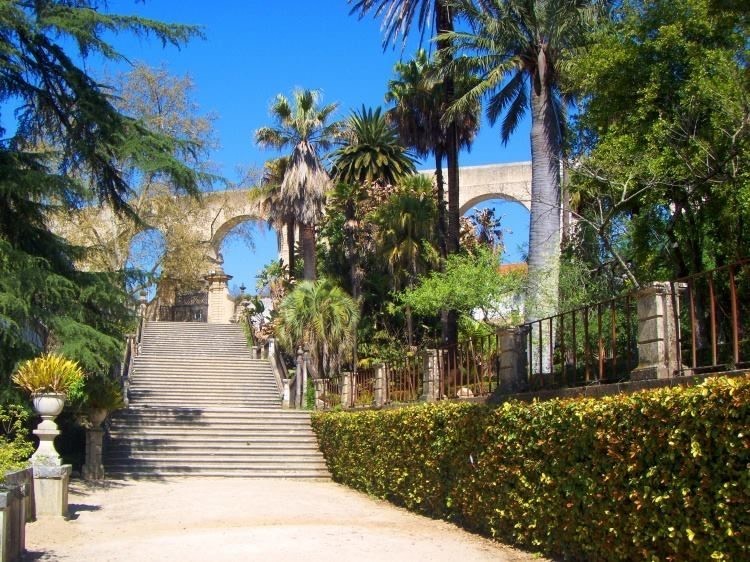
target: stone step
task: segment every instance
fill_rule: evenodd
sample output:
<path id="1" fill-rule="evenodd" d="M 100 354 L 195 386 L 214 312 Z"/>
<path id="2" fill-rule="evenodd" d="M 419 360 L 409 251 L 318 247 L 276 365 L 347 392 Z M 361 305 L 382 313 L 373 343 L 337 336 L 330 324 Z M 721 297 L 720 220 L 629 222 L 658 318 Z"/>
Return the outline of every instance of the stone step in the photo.
<path id="1" fill-rule="evenodd" d="M 326 466 L 325 461 L 314 459 L 292 460 L 279 459 L 261 460 L 239 458 L 228 458 L 223 456 L 219 458 L 208 458 L 203 455 L 188 456 L 184 455 L 179 458 L 168 459 L 157 456 L 141 455 L 136 458 L 131 458 L 126 462 L 118 463 L 124 466 L 128 465 L 135 466 L 142 465 L 161 466 L 168 468 L 184 467 L 195 468 L 250 468 L 258 470 L 287 468 L 296 469 L 318 469 L 325 470 Z M 114 461 L 112 464 L 117 465 Z"/>
<path id="2" fill-rule="evenodd" d="M 136 468 L 131 466 L 114 465 L 106 469 L 107 475 L 113 478 L 154 479 L 183 476 L 196 476 L 218 478 L 296 478 L 306 480 L 322 480 L 329 481 L 331 477 L 327 470 L 304 468 L 305 469 L 290 468 L 280 469 L 276 468 L 252 469 L 237 467 L 230 467 L 226 469 L 218 468 L 198 468 L 192 469 L 188 467 L 173 468 L 162 466 L 154 466 L 142 465 Z"/>

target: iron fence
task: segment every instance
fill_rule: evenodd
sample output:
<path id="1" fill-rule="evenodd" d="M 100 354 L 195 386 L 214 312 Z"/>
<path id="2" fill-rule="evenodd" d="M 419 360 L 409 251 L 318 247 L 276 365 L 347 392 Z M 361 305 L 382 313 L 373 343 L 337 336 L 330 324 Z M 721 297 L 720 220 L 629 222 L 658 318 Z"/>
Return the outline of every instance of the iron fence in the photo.
<path id="1" fill-rule="evenodd" d="M 439 374 L 440 399 L 466 398 L 480 396 L 487 396 L 492 393 L 499 383 L 500 342 L 498 333 L 485 336 L 473 338 L 460 342 L 454 346 L 446 346 L 437 350 L 437 366 Z"/>
<path id="2" fill-rule="evenodd" d="M 384 365 L 386 380 L 387 381 L 384 401 L 388 403 L 405 403 L 418 401 L 422 397 L 424 386 L 423 360 L 419 354 L 411 353 L 405 355 L 402 360 L 393 362 L 386 362 Z"/>
<path id="3" fill-rule="evenodd" d="M 629 379 L 630 371 L 638 365 L 637 331 L 638 323 L 636 296 L 631 293 L 620 297 L 581 307 L 549 317 L 525 324 L 527 385 L 531 390 L 621 382 Z"/>
<path id="4" fill-rule="evenodd" d="M 750 335 L 747 329 L 747 322 L 743 321 L 750 313 L 750 301 L 741 297 L 750 293 L 750 259 L 676 280 L 671 282 L 678 346 L 679 370 L 684 373 L 706 373 L 750 367 Z"/>

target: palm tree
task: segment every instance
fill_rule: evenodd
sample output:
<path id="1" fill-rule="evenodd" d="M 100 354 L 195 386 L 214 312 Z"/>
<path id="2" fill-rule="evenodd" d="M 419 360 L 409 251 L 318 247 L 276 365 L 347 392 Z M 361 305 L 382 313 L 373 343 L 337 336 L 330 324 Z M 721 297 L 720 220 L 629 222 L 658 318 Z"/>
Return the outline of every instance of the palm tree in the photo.
<path id="1" fill-rule="evenodd" d="M 425 250 L 425 246 L 430 244 L 436 218 L 436 206 L 434 201 L 431 182 L 423 176 L 411 176 L 398 189 L 385 204 L 376 210 L 373 217 L 378 229 L 378 250 L 386 261 L 392 281 L 392 287 L 395 292 L 414 283 L 419 274 L 425 271 L 430 264 L 430 252 Z M 411 310 L 407 308 L 407 336 L 409 345 L 412 344 Z"/>
<path id="2" fill-rule="evenodd" d="M 580 39 L 587 19 L 588 0 L 462 0 L 460 10 L 470 25 L 470 31 L 442 33 L 442 40 L 451 42 L 454 58 L 447 70 L 460 66 L 481 77 L 476 86 L 455 102 L 451 111 L 462 111 L 468 105 L 487 97 L 487 115 L 492 125 L 503 115 L 500 138 L 506 143 L 526 112 L 531 109 L 531 142 L 532 172 L 529 253 L 529 299 L 525 311 L 527 322 L 554 314 L 557 298 L 560 245 L 560 174 L 561 152 L 565 119 L 559 87 L 561 64 Z"/>
<path id="3" fill-rule="evenodd" d="M 399 36 L 405 41 L 415 20 L 423 39 L 426 29 L 434 25 L 435 32 L 439 34 L 437 38 L 438 57 L 442 64 L 449 62 L 451 56 L 450 45 L 442 36 L 454 30 L 454 11 L 451 5 L 451 0 L 347 0 L 353 6 L 350 13 L 357 13 L 361 19 L 369 12 L 374 12 L 375 17 L 382 16 L 385 34 L 383 45 L 394 44 Z M 456 120 L 446 120 L 446 141 L 445 150 L 448 172 L 448 207 L 447 250 L 451 253 L 459 250 L 459 185 L 458 166 L 459 136 Z M 446 107 L 455 99 L 453 75 L 446 72 L 443 76 L 442 91 L 444 98 L 437 103 Z"/>
<path id="4" fill-rule="evenodd" d="M 304 280 L 314 280 L 316 276 L 315 227 L 321 217 L 325 191 L 330 180 L 318 154 L 317 150 L 328 150 L 340 132 L 340 123 L 328 121 L 339 105 L 334 103 L 319 107 L 320 93 L 316 90 L 298 90 L 293 91 L 292 102 L 282 94 L 278 94 L 270 110 L 276 126 L 259 128 L 255 133 L 255 140 L 260 146 L 280 149 L 292 149 L 280 188 L 280 197 L 285 208 L 289 209 L 299 227 L 304 267 Z"/>
<path id="5" fill-rule="evenodd" d="M 319 376 L 338 370 L 343 360 L 351 351 L 359 316 L 358 304 L 343 290 L 324 278 L 315 282 L 307 281 L 300 282 L 295 289 L 284 298 L 279 307 L 276 334 L 282 346 L 291 351 L 300 346 L 309 348 L 313 359 L 314 372 Z"/>
<path id="6" fill-rule="evenodd" d="M 389 81 L 386 102 L 395 104 L 387 113 L 391 121 L 395 124 L 404 143 L 415 151 L 416 155 L 423 158 L 432 152 L 434 156 L 438 206 L 437 236 L 441 257 L 445 258 L 447 254 L 447 228 L 444 203 L 445 199 L 442 162 L 448 148 L 448 131 L 442 121 L 446 105 L 435 101 L 444 99 L 443 83 L 435 83 L 434 76 L 437 72 L 437 65 L 430 63 L 425 49 L 419 49 L 413 59 L 407 62 L 400 62 L 395 65 L 395 78 Z M 454 121 L 457 125 L 458 141 L 461 148 L 469 148 L 479 127 L 479 113 L 481 105 L 477 103 L 467 111 L 457 115 Z M 460 95 L 475 85 L 471 77 L 466 74 L 454 77 L 454 86 Z"/>
<path id="7" fill-rule="evenodd" d="M 287 208 L 281 196 L 281 186 L 290 158 L 283 156 L 267 161 L 264 166 L 264 170 L 260 185 L 250 190 L 249 195 L 250 202 L 257 202 L 263 213 L 267 218 L 269 225 L 275 228 L 285 227 L 288 253 L 287 258 L 287 267 L 291 276 L 295 270 L 296 261 L 295 257 L 295 238 L 296 224 L 293 209 Z"/>
<path id="8" fill-rule="evenodd" d="M 367 110 L 364 106 L 358 111 L 354 111 L 344 125 L 343 137 L 344 141 L 343 145 L 331 154 L 334 179 L 351 184 L 366 184 L 393 185 L 405 177 L 416 173 L 414 158 L 400 144 L 397 131 L 381 113 L 381 108 Z"/>

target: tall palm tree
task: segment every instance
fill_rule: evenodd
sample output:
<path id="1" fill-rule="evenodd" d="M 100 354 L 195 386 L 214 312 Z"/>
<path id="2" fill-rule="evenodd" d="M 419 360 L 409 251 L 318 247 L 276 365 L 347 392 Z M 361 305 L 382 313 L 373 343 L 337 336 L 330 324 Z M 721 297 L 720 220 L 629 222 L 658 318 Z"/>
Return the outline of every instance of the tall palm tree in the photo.
<path id="1" fill-rule="evenodd" d="M 486 98 L 488 119 L 492 125 L 502 116 L 501 139 L 505 144 L 527 111 L 531 111 L 531 140 L 532 174 L 529 249 L 529 299 L 525 311 L 527 322 L 555 313 L 557 299 L 560 246 L 560 165 L 565 116 L 559 85 L 562 64 L 570 50 L 578 45 L 589 15 L 590 0 L 462 0 L 459 8 L 470 25 L 469 31 L 442 33 L 442 40 L 451 42 L 454 59 L 448 69 L 460 66 L 480 76 L 478 84 L 454 103 L 452 111 L 460 111 L 468 104 Z"/>
<path id="2" fill-rule="evenodd" d="M 298 89 L 293 92 L 292 101 L 282 94 L 278 94 L 269 112 L 275 122 L 274 126 L 260 128 L 255 133 L 256 144 L 281 150 L 292 148 L 280 188 L 280 196 L 284 206 L 291 211 L 299 226 L 304 266 L 304 280 L 314 280 L 316 276 L 315 227 L 321 217 L 325 191 L 330 179 L 319 157 L 318 150 L 328 150 L 340 133 L 340 123 L 328 121 L 338 107 L 336 103 L 320 106 L 320 92 L 316 90 L 304 90 Z"/>
<path id="3" fill-rule="evenodd" d="M 435 33 L 439 34 L 437 38 L 438 57 L 442 63 L 446 63 L 451 59 L 450 43 L 442 36 L 454 30 L 454 11 L 451 5 L 452 0 L 347 0 L 352 6 L 350 13 L 358 13 L 360 19 L 370 12 L 374 12 L 375 17 L 382 16 L 385 35 L 383 45 L 394 44 L 400 36 L 405 42 L 415 21 L 423 39 L 427 28 L 433 27 Z M 459 137 L 456 120 L 446 120 L 446 156 L 448 172 L 448 201 L 447 248 L 449 252 L 457 252 L 459 247 L 459 186 L 458 165 Z M 446 108 L 455 98 L 455 86 L 453 76 L 449 73 L 444 73 L 442 92 L 444 96 L 442 101 Z"/>
<path id="4" fill-rule="evenodd" d="M 281 196 L 281 185 L 289 163 L 289 157 L 283 156 L 267 161 L 264 165 L 264 169 L 260 185 L 250 190 L 249 195 L 250 202 L 257 202 L 267 218 L 269 225 L 275 228 L 285 227 L 288 254 L 287 259 L 287 267 L 291 276 L 295 270 L 296 260 L 295 252 L 296 224 L 293 209 L 287 207 Z"/>
<path id="5" fill-rule="evenodd" d="M 415 160 L 411 155 L 400 143 L 397 131 L 381 112 L 381 108 L 367 109 L 363 106 L 360 111 L 354 111 L 344 124 L 343 144 L 331 154 L 333 166 L 333 175 L 336 180 L 351 184 L 369 184 L 392 185 L 398 183 L 402 178 L 416 173 Z"/>
<path id="6" fill-rule="evenodd" d="M 388 84 L 388 90 L 385 97 L 386 101 L 395 105 L 386 113 L 398 129 L 400 137 L 406 145 L 414 150 L 417 156 L 424 158 L 430 153 L 434 154 L 438 205 L 437 238 L 441 255 L 444 259 L 447 254 L 446 238 L 447 230 L 444 201 L 445 197 L 442 162 L 448 148 L 448 131 L 442 120 L 446 106 L 435 101 L 445 99 L 442 82 L 435 82 L 434 77 L 438 70 L 436 64 L 431 63 L 425 50 L 420 48 L 412 60 L 397 63 L 394 68 L 395 76 Z M 455 117 L 454 121 L 457 125 L 458 143 L 461 148 L 469 148 L 479 127 L 479 113 L 482 106 L 478 103 Z M 457 94 L 461 95 L 475 85 L 475 80 L 469 75 L 453 76 Z"/>

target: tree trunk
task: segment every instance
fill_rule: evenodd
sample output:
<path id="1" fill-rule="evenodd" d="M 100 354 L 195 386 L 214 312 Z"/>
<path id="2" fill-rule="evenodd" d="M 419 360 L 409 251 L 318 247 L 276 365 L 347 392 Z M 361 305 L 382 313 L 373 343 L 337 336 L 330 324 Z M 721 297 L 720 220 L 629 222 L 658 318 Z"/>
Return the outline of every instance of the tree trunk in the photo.
<path id="1" fill-rule="evenodd" d="M 437 209 L 438 213 L 437 236 L 438 246 L 440 257 L 444 260 L 447 256 L 447 251 L 446 240 L 447 234 L 446 217 L 445 194 L 443 172 L 442 167 L 443 151 L 439 148 L 435 148 L 435 171 L 437 191 Z"/>
<path id="2" fill-rule="evenodd" d="M 446 156 L 448 172 L 448 206 L 446 248 L 447 253 L 456 253 L 459 249 L 459 220 L 460 216 L 459 209 L 458 138 L 456 123 L 452 122 L 448 127 L 446 133 Z M 436 26 L 439 33 L 454 31 L 453 14 L 452 9 L 445 0 L 435 0 Z M 444 341 L 449 345 L 455 344 L 457 340 L 457 311 L 448 311 L 444 328 Z M 453 103 L 455 96 L 453 76 L 447 76 L 444 80 L 444 94 L 443 107 L 447 108 Z M 440 40 L 437 45 L 444 63 L 449 62 L 451 58 L 449 41 Z"/>
<path id="3" fill-rule="evenodd" d="M 531 100 L 532 119 L 531 142 L 532 171 L 528 271 L 529 292 L 525 310 L 525 317 L 527 322 L 553 315 L 556 311 L 558 299 L 560 244 L 560 197 L 559 150 L 560 144 L 558 140 L 556 118 L 549 89 L 538 77 L 532 85 Z M 544 77 L 545 69 L 544 59 L 540 63 L 540 75 Z"/>
<path id="4" fill-rule="evenodd" d="M 446 151 L 448 174 L 448 225 L 447 250 L 449 254 L 459 252 L 460 225 L 459 198 L 460 197 L 458 159 L 458 144 L 457 131 L 455 123 L 451 123 L 448 128 L 447 133 L 447 147 Z"/>
<path id="5" fill-rule="evenodd" d="M 288 249 L 288 269 L 290 278 L 293 278 L 296 266 L 295 255 L 295 237 L 296 221 L 290 217 L 286 224 L 287 241 Z"/>
<path id="6" fill-rule="evenodd" d="M 315 229 L 313 225 L 303 224 L 300 229 L 303 263 L 304 268 L 303 275 L 303 280 L 316 281 L 316 252 Z"/>

